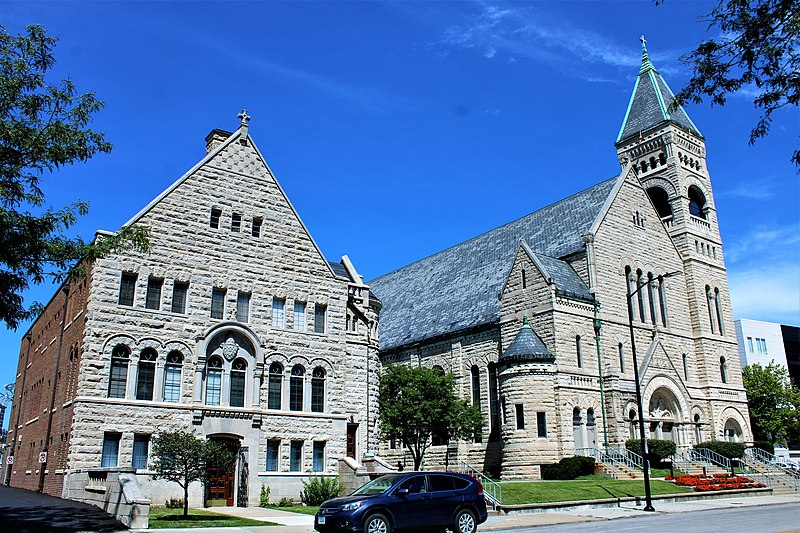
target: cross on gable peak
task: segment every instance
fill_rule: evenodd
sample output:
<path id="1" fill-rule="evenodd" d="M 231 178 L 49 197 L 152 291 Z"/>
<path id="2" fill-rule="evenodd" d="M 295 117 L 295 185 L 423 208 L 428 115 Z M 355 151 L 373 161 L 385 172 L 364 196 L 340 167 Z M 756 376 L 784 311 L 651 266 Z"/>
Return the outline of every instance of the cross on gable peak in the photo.
<path id="1" fill-rule="evenodd" d="M 243 109 L 236 117 L 241 119 L 241 125 L 246 126 L 249 121 L 250 121 L 251 117 L 247 114 L 247 110 Z"/>

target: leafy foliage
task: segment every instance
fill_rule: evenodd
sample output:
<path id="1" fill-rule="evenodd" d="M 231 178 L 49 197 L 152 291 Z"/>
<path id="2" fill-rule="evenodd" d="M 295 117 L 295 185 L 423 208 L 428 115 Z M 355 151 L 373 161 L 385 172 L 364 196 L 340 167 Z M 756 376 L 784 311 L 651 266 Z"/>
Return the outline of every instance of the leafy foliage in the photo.
<path id="1" fill-rule="evenodd" d="M 753 444 L 754 448 L 759 449 L 773 456 L 775 452 L 775 448 L 774 444 L 768 441 L 756 440 Z"/>
<path id="2" fill-rule="evenodd" d="M 675 454 L 677 448 L 675 442 L 669 440 L 647 439 L 649 458 L 651 462 L 656 464 L 660 463 L 665 459 Z M 642 455 L 641 439 L 630 439 L 626 441 L 626 448 L 631 451 L 637 454 Z"/>
<path id="3" fill-rule="evenodd" d="M 218 443 L 201 439 L 188 432 L 180 431 L 162 432 L 153 438 L 152 449 L 154 460 L 155 479 L 163 479 L 175 482 L 184 489 L 184 516 L 188 516 L 188 490 L 191 483 L 197 481 L 207 482 L 215 471 L 226 471 L 232 467 L 236 459 L 235 455 Z"/>
<path id="4" fill-rule="evenodd" d="M 263 483 L 260 490 L 259 501 L 259 507 L 265 508 L 269 506 L 269 502 L 270 492 L 271 491 L 270 487 L 266 486 Z"/>
<path id="5" fill-rule="evenodd" d="M 753 105 L 763 113 L 750 133 L 749 144 L 768 134 L 774 112 L 788 106 L 797 106 L 800 101 L 800 48 L 797 43 L 800 38 L 800 4 L 795 0 L 721 0 L 706 18 L 710 30 L 714 29 L 720 37 L 703 41 L 682 60 L 693 67 L 693 76 L 687 84 L 676 96 L 674 105 L 683 105 L 687 102 L 700 103 L 704 95 L 710 97 L 712 104 L 724 105 L 729 94 L 744 91 L 754 92 Z M 791 160 L 800 168 L 800 150 L 794 150 Z"/>
<path id="6" fill-rule="evenodd" d="M 594 474 L 595 465 L 595 461 L 593 457 L 574 456 L 562 458 L 558 463 L 552 464 L 545 464 L 541 466 L 541 473 L 542 479 L 549 480 L 571 480 L 581 476 L 590 475 Z"/>
<path id="7" fill-rule="evenodd" d="M 458 397 L 455 392 L 455 380 L 452 374 L 445 375 L 434 369 L 399 365 L 386 366 L 381 376 L 378 397 L 382 440 L 398 440 L 409 450 L 414 460 L 414 469 L 419 471 L 426 450 L 430 447 L 433 435 L 445 436 L 449 439 L 472 439 L 481 432 L 485 418 L 477 407 Z"/>
<path id="8" fill-rule="evenodd" d="M 729 459 L 737 459 L 744 456 L 745 449 L 745 445 L 741 443 L 724 441 L 709 441 L 697 444 L 693 447 L 697 449 L 707 449 Z"/>
<path id="9" fill-rule="evenodd" d="M 764 368 L 758 364 L 747 365 L 742 372 L 742 380 L 747 393 L 751 424 L 755 440 L 763 440 L 776 443 L 800 442 L 800 390 L 791 380 L 786 368 L 772 362 Z"/>
<path id="10" fill-rule="evenodd" d="M 314 506 L 318 506 L 327 500 L 338 497 L 342 494 L 344 488 L 338 477 L 332 477 L 312 476 L 308 482 L 303 481 L 303 490 L 301 491 L 300 498 L 305 505 Z"/>
<path id="11" fill-rule="evenodd" d="M 13 329 L 22 321 L 34 317 L 41 309 L 40 305 L 25 308 L 21 294 L 31 283 L 40 284 L 49 278 L 60 282 L 69 274 L 75 277 L 84 274 L 83 267 L 73 269 L 80 262 L 89 263 L 115 250 L 131 248 L 146 252 L 150 247 L 146 228 L 125 228 L 93 245 L 64 234 L 88 208 L 88 203 L 77 201 L 69 206 L 58 208 L 47 206 L 41 183 L 44 176 L 76 162 L 85 162 L 98 153 L 109 153 L 112 147 L 103 134 L 87 128 L 92 116 L 105 105 L 91 93 L 78 95 L 74 83 L 69 78 L 56 84 L 47 84 L 45 74 L 55 63 L 53 52 L 57 39 L 48 35 L 40 25 L 29 26 L 25 35 L 11 35 L 0 25 L 0 319 Z"/>

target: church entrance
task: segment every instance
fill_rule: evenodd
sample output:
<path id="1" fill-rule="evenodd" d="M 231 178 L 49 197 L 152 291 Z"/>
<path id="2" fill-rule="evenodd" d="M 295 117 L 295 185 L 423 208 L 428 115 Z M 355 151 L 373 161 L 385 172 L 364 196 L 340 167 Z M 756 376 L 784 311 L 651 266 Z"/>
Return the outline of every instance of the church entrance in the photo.
<path id="1" fill-rule="evenodd" d="M 205 504 L 207 507 L 218 506 L 233 506 L 235 494 L 235 477 L 236 461 L 232 466 L 224 471 L 217 470 L 212 472 L 206 487 Z M 227 448 L 235 457 L 239 457 L 240 446 L 240 442 L 238 438 L 232 437 L 227 437 L 211 436 L 209 440 L 220 444 Z"/>

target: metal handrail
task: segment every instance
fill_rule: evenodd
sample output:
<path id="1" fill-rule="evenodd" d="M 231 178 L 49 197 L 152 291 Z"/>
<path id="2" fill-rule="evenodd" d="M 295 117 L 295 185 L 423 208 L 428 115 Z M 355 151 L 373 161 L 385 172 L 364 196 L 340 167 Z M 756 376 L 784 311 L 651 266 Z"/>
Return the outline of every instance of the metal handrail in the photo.
<path id="1" fill-rule="evenodd" d="M 781 481 L 785 481 L 788 486 L 794 490 L 800 491 L 800 475 L 788 468 L 776 464 L 777 459 L 775 455 L 769 453 L 757 448 L 748 448 L 745 455 L 746 459 L 753 463 L 752 466 L 760 468 L 766 476 L 773 475 L 777 475 Z"/>
<path id="2" fill-rule="evenodd" d="M 479 481 L 483 487 L 484 494 L 484 498 L 490 502 L 490 503 L 495 511 L 498 506 L 502 505 L 502 486 L 498 483 L 492 480 L 481 472 L 463 460 L 459 460 L 459 472 L 473 477 Z"/>
<path id="3" fill-rule="evenodd" d="M 706 460 L 706 462 L 716 464 L 725 468 L 728 470 L 731 470 L 731 461 L 728 457 L 723 456 L 718 453 L 706 448 L 693 448 L 692 451 L 695 454 Z"/>

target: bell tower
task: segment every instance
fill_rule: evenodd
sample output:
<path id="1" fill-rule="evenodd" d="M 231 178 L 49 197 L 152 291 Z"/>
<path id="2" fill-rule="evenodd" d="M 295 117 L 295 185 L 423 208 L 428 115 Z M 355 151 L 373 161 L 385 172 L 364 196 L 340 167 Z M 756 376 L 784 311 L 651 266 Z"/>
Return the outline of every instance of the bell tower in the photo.
<path id="1" fill-rule="evenodd" d="M 642 36 L 642 62 L 626 114 L 615 145 L 621 165 L 630 163 L 682 258 L 696 349 L 698 371 L 707 383 L 726 382 L 719 371 L 720 357 L 735 359 L 726 355 L 732 342 L 735 354 L 735 336 L 721 241 L 711 183 L 706 163 L 706 148 L 703 136 L 681 106 L 673 107 L 674 95 L 649 58 L 645 40 Z"/>

